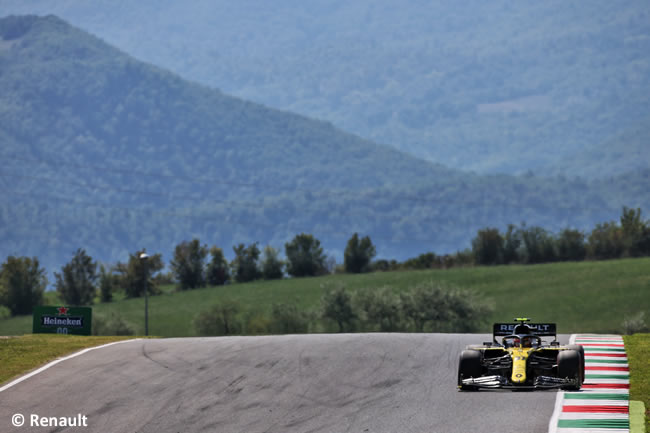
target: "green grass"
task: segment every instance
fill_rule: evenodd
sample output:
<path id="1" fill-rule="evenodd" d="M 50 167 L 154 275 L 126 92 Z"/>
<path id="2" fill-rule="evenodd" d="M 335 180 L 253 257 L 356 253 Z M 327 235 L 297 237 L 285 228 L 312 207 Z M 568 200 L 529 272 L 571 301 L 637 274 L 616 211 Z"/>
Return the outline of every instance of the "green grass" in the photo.
<path id="1" fill-rule="evenodd" d="M 399 290 L 411 287 L 421 282 L 433 281 L 473 290 L 494 305 L 494 311 L 486 320 L 485 333 L 490 331 L 489 323 L 493 321 L 509 321 L 515 317 L 526 316 L 538 321 L 557 322 L 559 333 L 590 332 L 621 332 L 623 319 L 643 311 L 650 312 L 650 258 L 592 262 L 562 263 L 527 266 L 519 265 L 506 266 L 455 268 L 447 270 L 405 271 L 354 275 L 332 275 L 322 277 L 253 282 L 181 292 L 166 287 L 163 294 L 150 298 L 150 333 L 166 337 L 196 335 L 191 322 L 198 312 L 223 299 L 229 298 L 239 302 L 245 314 L 268 313 L 272 304 L 279 302 L 296 302 L 302 309 L 318 309 L 324 286 L 330 283 L 341 283 L 350 289 L 390 286 Z M 126 299 L 104 304 L 97 304 L 92 307 L 95 315 L 111 313 L 119 314 L 134 327 L 137 334 L 144 334 L 143 312 L 144 299 Z M 31 316 L 22 316 L 0 321 L 0 335 L 20 335 L 31 332 Z"/>
<path id="2" fill-rule="evenodd" d="M 59 357 L 86 348 L 126 339 L 132 337 L 107 337 L 35 334 L 0 339 L 0 375 L 0 384 L 19 375 L 23 374 Z"/>
<path id="3" fill-rule="evenodd" d="M 650 334 L 635 334 L 631 336 L 625 336 L 624 338 L 630 371 L 630 400 L 643 401 L 646 409 L 646 431 L 650 432 Z"/>

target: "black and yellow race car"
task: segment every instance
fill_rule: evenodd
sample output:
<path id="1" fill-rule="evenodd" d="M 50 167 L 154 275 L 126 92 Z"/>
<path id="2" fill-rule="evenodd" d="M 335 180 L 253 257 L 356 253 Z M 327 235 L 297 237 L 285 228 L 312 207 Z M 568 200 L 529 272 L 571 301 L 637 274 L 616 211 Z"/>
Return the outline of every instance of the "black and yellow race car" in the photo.
<path id="1" fill-rule="evenodd" d="M 468 346 L 460 355 L 458 374 L 458 388 L 463 391 L 476 390 L 484 388 L 534 389 L 562 388 L 568 390 L 579 390 L 584 380 L 584 349 L 579 345 L 561 345 L 557 340 L 556 323 L 527 323 L 531 320 L 524 318 L 517 318 L 514 323 L 497 323 L 493 325 L 493 341 L 479 346 Z M 549 337 L 553 337 L 551 342 L 544 341 Z M 499 342 L 496 337 L 501 337 Z"/>

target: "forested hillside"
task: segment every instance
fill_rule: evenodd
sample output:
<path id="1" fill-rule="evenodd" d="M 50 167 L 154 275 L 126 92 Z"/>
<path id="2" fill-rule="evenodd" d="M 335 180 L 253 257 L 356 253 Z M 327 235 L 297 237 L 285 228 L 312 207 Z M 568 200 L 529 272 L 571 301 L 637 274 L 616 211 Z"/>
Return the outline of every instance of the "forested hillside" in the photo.
<path id="1" fill-rule="evenodd" d="M 650 113 L 647 118 L 637 126 L 624 130 L 619 134 L 609 138 L 595 146 L 590 146 L 585 149 L 577 151 L 564 160 L 548 166 L 541 172 L 551 175 L 557 175 L 565 173 L 591 178 L 604 177 L 613 173 L 618 175 L 639 170 L 648 170 L 650 166 Z"/>
<path id="2" fill-rule="evenodd" d="M 503 175 L 481 176 L 445 168 L 340 131 L 328 123 L 260 106 L 184 80 L 169 72 L 141 62 L 55 17 L 16 16 L 0 19 L 0 157 L 4 163 L 0 173 L 0 255 L 38 256 L 50 272 L 65 263 L 78 247 L 101 261 L 117 262 L 139 248 L 162 253 L 167 261 L 176 243 L 196 237 L 230 251 L 232 244 L 255 242 L 280 246 L 299 232 L 313 233 L 338 260 L 347 240 L 353 232 L 370 235 L 377 246 L 378 256 L 402 259 L 427 251 L 445 253 L 468 247 L 478 228 L 524 222 L 555 230 L 569 226 L 584 229 L 619 216 L 622 205 L 650 209 L 647 170 L 602 181 L 587 181 L 568 178 L 546 179 L 532 175 L 517 177 Z"/>
<path id="3" fill-rule="evenodd" d="M 624 175 L 630 168 L 650 167 L 650 152 L 634 152 L 638 145 L 649 148 L 648 119 L 650 109 L 650 3 L 644 0 L 620 1 L 596 0 L 585 3 L 561 1 L 420 1 L 361 0 L 263 1 L 196 0 L 190 3 L 152 0 L 133 2 L 109 0 L 52 2 L 47 0 L 3 0 L 4 13 L 55 13 L 135 56 L 240 97 L 332 122 L 337 127 L 451 167 L 494 173 L 522 173 L 606 176 Z"/>
<path id="4" fill-rule="evenodd" d="M 408 185 L 431 176 L 450 175 L 453 171 L 418 160 L 388 147 L 368 142 L 335 129 L 330 124 L 275 110 L 224 95 L 218 91 L 185 81 L 175 75 L 138 61 L 54 17 L 10 17 L 2 20 L 1 35 L 4 39 L 0 54 L 2 63 L 2 129 L 19 148 L 4 146 L 5 153 L 71 162 L 115 164 L 130 162 L 129 169 L 138 169 L 148 165 L 160 168 L 160 174 L 173 176 L 212 177 L 224 182 L 264 183 L 268 187 L 292 187 L 305 186 L 358 188 L 403 184 Z"/>

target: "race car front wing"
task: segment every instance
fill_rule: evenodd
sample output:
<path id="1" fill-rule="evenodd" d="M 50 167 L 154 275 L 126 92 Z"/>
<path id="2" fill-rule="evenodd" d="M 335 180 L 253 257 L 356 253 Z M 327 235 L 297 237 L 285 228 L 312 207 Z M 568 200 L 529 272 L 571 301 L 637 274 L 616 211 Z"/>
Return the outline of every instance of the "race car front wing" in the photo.
<path id="1" fill-rule="evenodd" d="M 481 388 L 492 388 L 515 389 L 545 389 L 558 388 L 566 386 L 576 386 L 576 379 L 552 377 L 553 376 L 540 376 L 536 377 L 532 385 L 517 385 L 510 383 L 506 377 L 499 375 L 493 375 L 491 376 L 484 376 L 476 378 L 470 378 L 461 380 L 463 385 L 473 386 Z"/>

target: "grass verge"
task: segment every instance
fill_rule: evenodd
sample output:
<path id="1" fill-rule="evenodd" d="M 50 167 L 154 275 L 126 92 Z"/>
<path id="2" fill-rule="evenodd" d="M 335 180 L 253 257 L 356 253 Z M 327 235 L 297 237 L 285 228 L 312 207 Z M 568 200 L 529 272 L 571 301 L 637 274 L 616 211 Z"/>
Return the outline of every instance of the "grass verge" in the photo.
<path id="1" fill-rule="evenodd" d="M 624 340 L 630 369 L 630 400 L 644 401 L 646 410 L 646 431 L 650 433 L 650 338 L 650 334 L 635 334 L 630 336 L 624 336 Z"/>
<path id="2" fill-rule="evenodd" d="M 0 339 L 0 382 L 2 384 L 15 377 L 26 373 L 60 357 L 86 348 L 128 339 L 134 337 L 108 337 L 47 334 L 34 334 L 15 337 L 4 337 Z"/>

